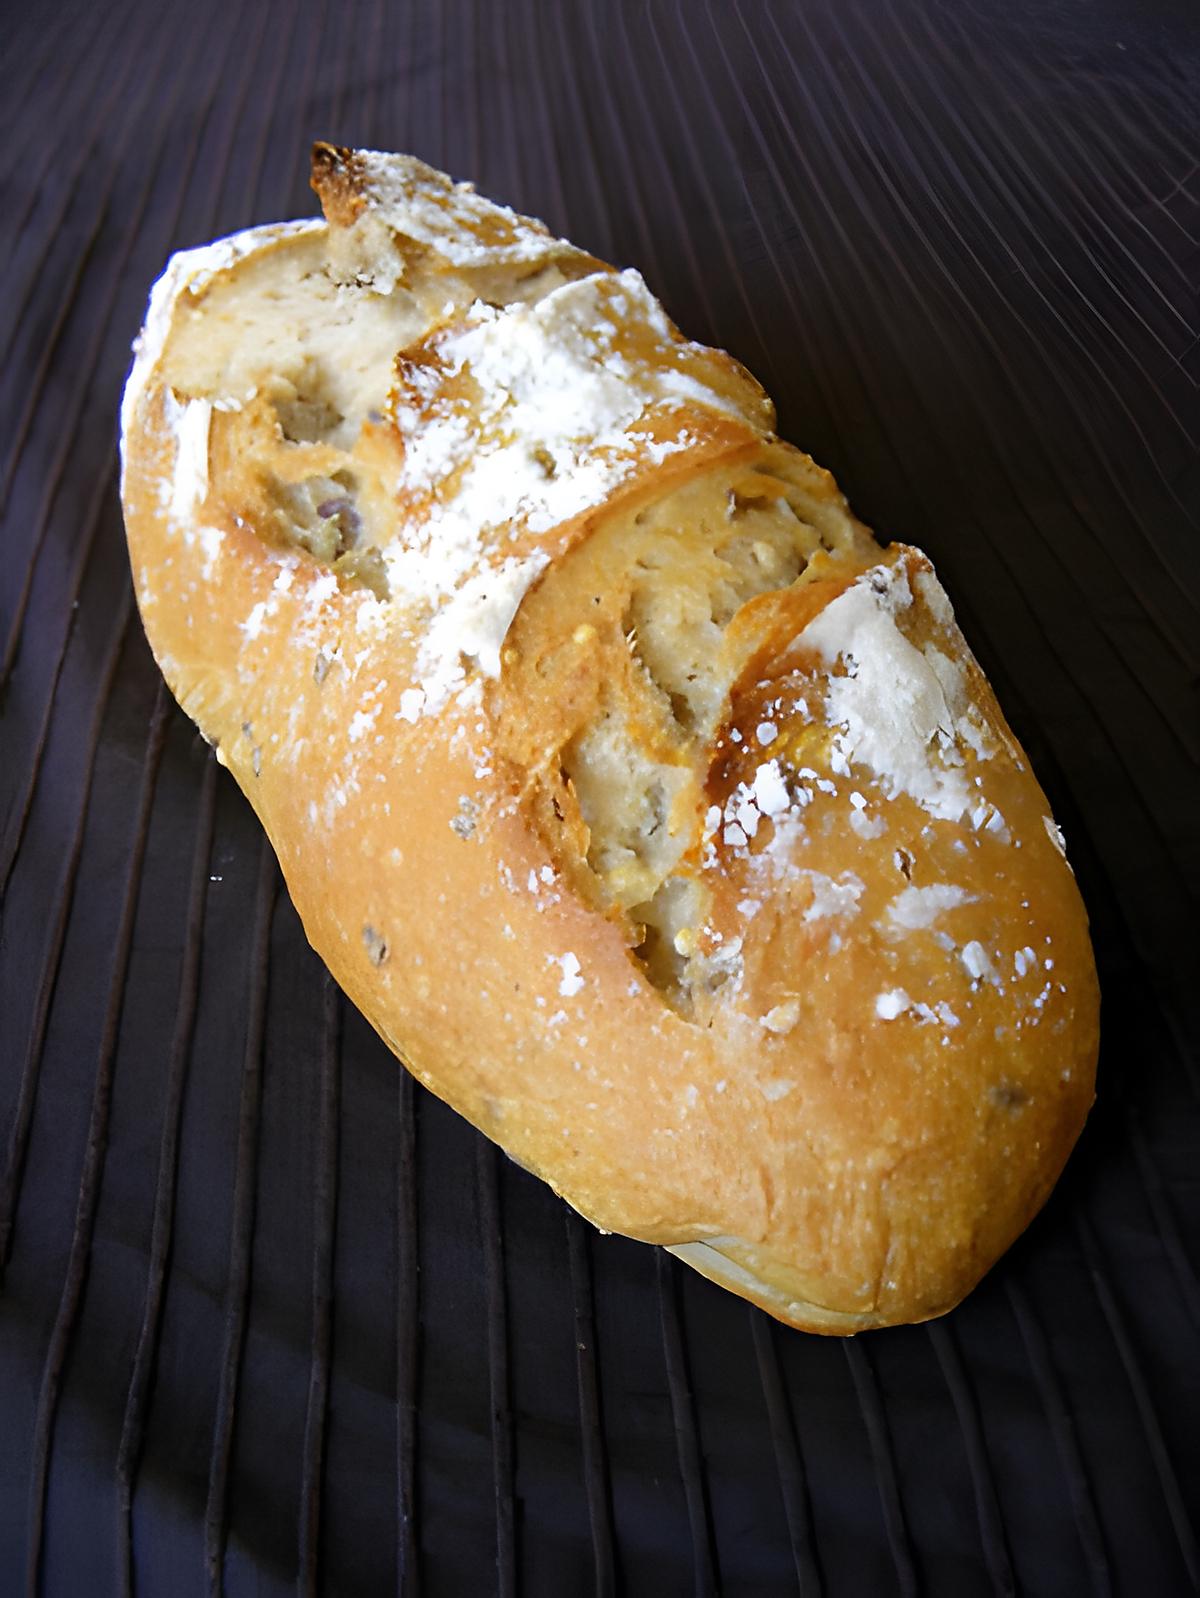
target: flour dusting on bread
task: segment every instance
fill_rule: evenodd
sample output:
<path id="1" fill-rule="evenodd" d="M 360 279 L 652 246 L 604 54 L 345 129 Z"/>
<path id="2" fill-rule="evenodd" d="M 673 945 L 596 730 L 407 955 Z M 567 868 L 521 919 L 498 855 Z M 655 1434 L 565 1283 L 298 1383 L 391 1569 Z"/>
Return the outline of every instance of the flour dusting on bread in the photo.
<path id="1" fill-rule="evenodd" d="M 882 783 L 889 799 L 905 791 L 936 817 L 956 821 L 980 802 L 964 776 L 963 743 L 982 761 L 991 759 L 993 745 L 964 691 L 961 668 L 930 643 L 921 651 L 905 636 L 897 619 L 914 605 L 904 565 L 874 567 L 825 608 L 801 635 L 834 670 L 826 688 L 826 717 L 837 730 L 833 768 L 849 775 L 852 764 L 864 765 Z M 952 613 L 938 602 L 940 585 L 924 571 L 921 595 L 927 606 L 932 592 L 942 626 L 953 624 Z"/>

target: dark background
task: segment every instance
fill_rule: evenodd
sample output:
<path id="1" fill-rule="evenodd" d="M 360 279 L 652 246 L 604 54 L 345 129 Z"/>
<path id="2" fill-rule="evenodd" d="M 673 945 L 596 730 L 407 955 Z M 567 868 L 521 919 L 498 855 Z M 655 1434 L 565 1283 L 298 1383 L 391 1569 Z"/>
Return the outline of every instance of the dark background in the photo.
<path id="1" fill-rule="evenodd" d="M 1200 1133 L 1197 756 L 1200 302 L 1200 11 L 1182 0 L 870 0 L 444 1 L 16 5 L 4 6 L 0 407 L 2 558 L 0 1156 L 0 1594 L 279 1593 L 626 1594 L 1185 1594 L 1200 1582 Z M 161 688 L 132 607 L 115 482 L 115 409 L 147 289 L 169 251 L 254 222 L 311 213 L 306 146 L 314 136 L 417 152 L 615 262 L 637 265 L 688 333 L 736 352 L 777 397 L 781 430 L 834 470 L 863 518 L 928 550 L 1057 810 L 1091 912 L 1105 1001 L 1099 1105 L 1048 1211 L 966 1304 L 942 1322 L 839 1342 L 786 1331 L 647 1247 L 596 1235 L 408 1078 L 333 989 L 307 945 L 249 809 Z"/>

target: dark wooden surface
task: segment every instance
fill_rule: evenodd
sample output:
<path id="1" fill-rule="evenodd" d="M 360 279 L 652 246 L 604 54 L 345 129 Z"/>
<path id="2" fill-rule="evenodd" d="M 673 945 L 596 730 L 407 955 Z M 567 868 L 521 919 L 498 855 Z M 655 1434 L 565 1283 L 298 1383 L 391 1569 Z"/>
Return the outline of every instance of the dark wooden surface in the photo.
<path id="1" fill-rule="evenodd" d="M 1183 0 L 675 0 L 262 1 L 248 6 L 78 2 L 5 9 L 0 399 L 0 738 L 0 1593 L 114 1593 L 573 1594 L 1186 1594 L 1200 1582 L 1200 1006 L 1197 995 L 1200 426 L 1200 13 Z M 648 1248 L 596 1235 L 405 1076 L 322 974 L 248 809 L 161 688 L 133 609 L 115 486 L 115 409 L 147 288 L 170 250 L 258 221 L 311 213 L 305 154 L 313 137 L 415 151 L 646 277 L 688 333 L 734 350 L 777 396 L 782 430 L 834 470 L 865 520 L 928 549 L 1061 818 L 1093 921 L 1105 999 L 1100 1104 L 1049 1209 L 971 1299 L 944 1322 L 839 1343 L 788 1333 Z"/>

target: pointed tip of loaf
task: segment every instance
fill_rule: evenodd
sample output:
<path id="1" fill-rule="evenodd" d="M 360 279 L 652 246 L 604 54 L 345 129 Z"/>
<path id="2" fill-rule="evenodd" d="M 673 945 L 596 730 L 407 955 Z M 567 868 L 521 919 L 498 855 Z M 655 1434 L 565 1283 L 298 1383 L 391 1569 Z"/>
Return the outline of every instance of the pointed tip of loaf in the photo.
<path id="1" fill-rule="evenodd" d="M 322 141 L 313 143 L 311 154 L 310 185 L 319 198 L 326 220 L 333 225 L 351 225 L 366 203 L 363 193 L 361 164 L 356 151 Z"/>
<path id="2" fill-rule="evenodd" d="M 452 269 L 572 262 L 581 270 L 603 269 L 605 265 L 554 234 L 540 221 L 479 195 L 471 182 L 459 182 L 412 155 L 349 148 L 318 140 L 312 147 L 310 180 L 330 225 L 350 228 L 367 213 L 411 247 L 430 250 Z"/>

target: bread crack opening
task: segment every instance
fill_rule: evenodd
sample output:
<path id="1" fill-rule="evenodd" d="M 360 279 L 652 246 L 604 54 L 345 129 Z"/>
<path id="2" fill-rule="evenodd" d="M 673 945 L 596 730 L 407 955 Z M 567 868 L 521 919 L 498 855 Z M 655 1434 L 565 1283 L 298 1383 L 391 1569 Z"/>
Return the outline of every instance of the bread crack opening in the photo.
<path id="1" fill-rule="evenodd" d="M 346 468 L 328 474 L 318 473 L 291 483 L 272 473 L 264 473 L 263 480 L 276 530 L 282 541 L 303 548 L 326 565 L 345 582 L 367 589 L 383 601 L 389 597 L 388 577 L 381 550 L 374 541 L 360 502 L 361 485 L 356 475 Z"/>
<path id="2" fill-rule="evenodd" d="M 214 481 L 237 482 L 237 514 L 270 542 L 304 549 L 345 581 L 389 598 L 383 550 L 404 532 L 396 504 L 397 446 L 385 421 L 398 353 L 418 346 L 432 328 L 482 300 L 500 307 L 532 302 L 596 266 L 589 257 L 547 240 L 548 259 L 497 261 L 484 251 L 477 262 L 443 260 L 432 247 L 404 239 L 369 207 L 354 224 L 312 231 L 251 252 L 188 293 L 188 314 L 178 317 L 163 357 L 163 382 L 178 394 L 208 401 L 216 415 L 216 435 L 229 440 Z M 243 463 L 259 463 L 252 476 Z"/>
<path id="3" fill-rule="evenodd" d="M 352 445 L 357 428 L 356 419 L 347 417 L 339 406 L 329 372 L 320 361 L 308 358 L 287 377 L 278 377 L 271 385 L 270 398 L 283 440 L 293 443 L 330 443 L 344 447 Z"/>
<path id="4" fill-rule="evenodd" d="M 699 1023 L 738 970 L 740 945 L 711 926 L 712 899 L 704 864 L 706 793 L 715 737 L 728 715 L 731 693 L 751 649 L 754 633 L 731 625 L 749 603 L 803 582 L 812 557 L 830 545 L 849 556 L 861 550 L 868 536 L 837 502 L 831 509 L 811 487 L 812 465 L 795 451 L 768 445 L 765 463 L 713 467 L 650 504 L 602 519 L 585 543 L 550 570 L 515 622 L 503 687 L 510 756 L 526 772 L 540 764 L 533 748 L 522 748 L 522 726 L 555 727 L 558 759 L 532 784 L 528 814 L 559 868 L 623 927 L 633 960 L 676 1010 Z M 551 785 L 558 810 L 545 801 Z"/>

